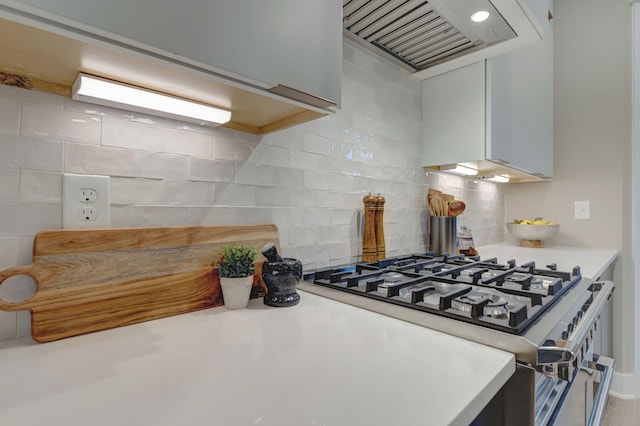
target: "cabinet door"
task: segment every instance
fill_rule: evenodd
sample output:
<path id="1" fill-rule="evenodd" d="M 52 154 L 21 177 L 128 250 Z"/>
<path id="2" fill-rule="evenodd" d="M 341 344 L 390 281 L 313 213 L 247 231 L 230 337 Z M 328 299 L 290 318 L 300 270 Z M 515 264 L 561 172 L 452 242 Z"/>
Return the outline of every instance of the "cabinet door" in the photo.
<path id="1" fill-rule="evenodd" d="M 473 161 L 485 158 L 485 61 L 479 62 L 424 80 L 422 84 L 423 112 L 423 165 L 428 166 Z"/>
<path id="2" fill-rule="evenodd" d="M 494 160 L 507 163 L 511 166 L 526 171 L 531 169 L 529 135 L 529 118 L 530 114 L 529 103 L 530 86 L 529 73 L 529 53 L 527 48 L 521 49 L 492 58 L 488 60 L 487 87 L 487 109 L 489 113 L 487 120 L 489 124 L 487 151 L 488 158 Z"/>
<path id="3" fill-rule="evenodd" d="M 488 145 L 488 158 L 507 162 L 513 167 L 538 176 L 553 177 L 553 30 L 550 29 L 545 39 L 515 51 L 504 54 L 488 60 L 488 111 L 490 111 Z"/>
<path id="4" fill-rule="evenodd" d="M 341 97 L 342 30 L 341 25 L 342 3 L 337 0 L 178 0 L 26 0 L 14 1 L 2 0 L 3 4 L 23 9 L 33 6 L 30 12 L 79 29 L 181 61 L 267 88 L 281 84 L 339 104 Z"/>
<path id="5" fill-rule="evenodd" d="M 545 40 L 530 46 L 530 107 L 531 111 L 530 124 L 531 166 L 531 171 L 546 177 L 553 177 L 554 121 L 553 116 L 554 112 L 553 103 L 553 29 L 550 29 Z"/>

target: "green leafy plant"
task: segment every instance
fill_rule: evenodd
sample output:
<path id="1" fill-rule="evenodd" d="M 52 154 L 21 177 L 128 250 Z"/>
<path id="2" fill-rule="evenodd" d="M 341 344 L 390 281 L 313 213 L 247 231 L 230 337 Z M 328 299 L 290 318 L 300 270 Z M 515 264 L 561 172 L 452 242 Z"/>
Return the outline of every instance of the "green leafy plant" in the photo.
<path id="1" fill-rule="evenodd" d="M 227 245 L 222 247 L 222 258 L 217 264 L 220 277 L 234 278 L 238 278 L 250 276 L 255 273 L 254 261 L 258 258 L 258 249 L 250 246 L 240 245 Z"/>

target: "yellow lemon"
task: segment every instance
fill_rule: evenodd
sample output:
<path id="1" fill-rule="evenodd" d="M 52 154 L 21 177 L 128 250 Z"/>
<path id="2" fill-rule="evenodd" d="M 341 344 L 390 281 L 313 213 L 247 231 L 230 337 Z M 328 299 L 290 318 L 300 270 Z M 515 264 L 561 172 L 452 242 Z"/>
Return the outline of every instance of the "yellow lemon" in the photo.
<path id="1" fill-rule="evenodd" d="M 520 224 L 524 224 L 529 225 L 527 224 L 532 224 L 532 221 L 531 220 L 525 219 L 526 220 L 522 220 L 521 219 Z"/>
<path id="2" fill-rule="evenodd" d="M 546 227 L 547 223 L 547 222 L 543 220 L 536 220 L 532 223 L 535 225 L 545 225 Z"/>

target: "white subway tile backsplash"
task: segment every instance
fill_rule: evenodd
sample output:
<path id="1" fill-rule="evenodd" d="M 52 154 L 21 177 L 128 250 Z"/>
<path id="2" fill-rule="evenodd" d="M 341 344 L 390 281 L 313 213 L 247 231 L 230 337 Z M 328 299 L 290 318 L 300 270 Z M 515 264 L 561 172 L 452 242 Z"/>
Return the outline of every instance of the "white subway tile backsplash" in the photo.
<path id="1" fill-rule="evenodd" d="M 292 228 L 297 227 L 302 227 L 304 224 L 304 210 L 301 208 L 295 208 L 287 207 L 285 208 L 275 208 L 273 211 L 273 220 L 280 232 L 284 229 Z M 282 241 L 288 242 L 288 239 L 285 239 L 281 236 Z"/>
<path id="2" fill-rule="evenodd" d="M 214 184 L 207 182 L 193 182 L 175 181 L 167 180 L 164 190 L 164 195 L 163 204 L 176 205 L 210 206 L 214 204 Z"/>
<path id="3" fill-rule="evenodd" d="M 275 172 L 272 166 L 263 165 L 251 163 L 237 163 L 237 171 L 235 177 L 235 182 L 241 184 L 247 184 L 259 186 L 273 186 L 274 176 Z"/>
<path id="4" fill-rule="evenodd" d="M 237 177 L 236 168 L 236 163 L 231 161 L 221 160 L 208 160 L 197 158 L 191 158 L 191 175 L 190 179 L 196 181 L 219 182 L 234 182 L 234 176 Z"/>
<path id="5" fill-rule="evenodd" d="M 133 178 L 119 178 L 113 177 L 110 181 L 110 200 L 113 205 L 160 205 L 165 204 L 164 199 L 165 195 L 166 181 L 160 180 Z"/>
<path id="6" fill-rule="evenodd" d="M 350 236 L 350 230 L 349 226 L 343 225 L 334 225 L 330 226 L 320 226 L 318 229 L 318 234 L 319 240 L 328 243 L 333 243 L 345 241 L 350 241 L 349 234 Z"/>
<path id="7" fill-rule="evenodd" d="M 250 185 L 242 185 L 219 183 L 215 184 L 214 197 L 214 205 L 219 206 L 254 206 L 256 202 L 255 198 L 256 188 Z"/>
<path id="8" fill-rule="evenodd" d="M 17 333 L 16 337 L 20 338 L 21 337 L 26 337 L 31 335 L 31 315 L 30 311 L 16 311 L 17 321 Z"/>
<path id="9" fill-rule="evenodd" d="M 286 168 L 274 167 L 273 170 L 273 182 L 275 187 L 290 188 L 303 188 L 303 182 L 304 174 L 303 170 Z"/>
<path id="10" fill-rule="evenodd" d="M 290 161 L 289 162 L 290 152 L 288 149 L 261 144 L 256 146 L 249 160 L 252 162 L 264 165 L 268 165 L 280 167 L 289 167 Z"/>
<path id="11" fill-rule="evenodd" d="M 268 224 L 273 223 L 273 208 L 243 207 L 219 207 L 215 206 L 211 208 L 192 207 L 190 210 L 190 223 L 194 225 L 234 224 Z"/>
<path id="12" fill-rule="evenodd" d="M 256 189 L 255 194 L 256 206 L 288 207 L 290 205 L 289 198 L 290 194 L 288 189 L 284 189 L 272 187 L 260 187 Z"/>
<path id="13" fill-rule="evenodd" d="M 128 149 L 67 143 L 64 152 L 64 171 L 68 173 L 85 174 L 91 174 L 117 176 L 127 176 L 129 177 L 137 175 L 135 166 L 134 151 Z"/>
<path id="14" fill-rule="evenodd" d="M 16 266 L 18 263 L 19 239 L 18 237 L 0 237 L 0 271 L 8 268 Z"/>
<path id="15" fill-rule="evenodd" d="M 194 157 L 199 157 L 209 159 L 213 158 L 215 137 L 211 134 L 188 131 L 172 130 L 166 129 L 164 139 L 164 152 L 169 153 L 186 155 Z"/>
<path id="16" fill-rule="evenodd" d="M 214 155 L 214 159 L 230 160 L 235 161 L 244 161 L 251 157 L 252 154 L 255 147 L 255 143 L 247 142 L 237 141 L 232 137 L 225 135 L 215 136 Z"/>
<path id="17" fill-rule="evenodd" d="M 319 170 L 319 160 L 321 157 L 320 155 L 296 150 L 290 150 L 290 168 L 309 170 Z"/>
<path id="18" fill-rule="evenodd" d="M 313 191 L 302 189 L 290 189 L 290 203 L 292 207 L 317 207 L 319 204 L 319 200 L 324 194 L 317 191 Z"/>
<path id="19" fill-rule="evenodd" d="M 109 118 L 102 118 L 102 135 L 101 144 L 105 146 L 144 150 L 148 151 L 163 152 L 166 135 L 166 130 L 161 127 Z"/>
<path id="20" fill-rule="evenodd" d="M 62 142 L 56 141 L 38 140 L 24 137 L 5 134 L 0 134 L 0 168 L 14 168 L 45 171 L 62 171 Z"/>
<path id="21" fill-rule="evenodd" d="M 22 110 L 20 132 L 22 136 L 92 144 L 100 144 L 101 134 L 101 119 L 95 116 L 66 111 L 57 108 L 28 105 L 23 105 Z"/>
<path id="22" fill-rule="evenodd" d="M 0 203 L 8 203 L 17 202 L 19 199 L 19 170 L 15 169 L 0 169 Z"/>
<path id="23" fill-rule="evenodd" d="M 8 101 L 1 99 L 2 92 L 0 92 L 0 133 L 6 133 L 15 135 L 19 134 L 20 126 L 20 103 Z"/>
<path id="24" fill-rule="evenodd" d="M 61 228 L 62 222 L 62 213 L 59 205 L 41 204 L 0 204 L 0 216 L 2 219 L 0 222 L 0 236 L 12 236 L 33 235 L 43 230 Z"/>
<path id="25" fill-rule="evenodd" d="M 143 151 L 133 151 L 133 166 L 135 177 L 162 179 L 189 180 L 190 176 L 190 167 L 191 163 L 189 157 L 185 156 L 159 153 Z"/>
<path id="26" fill-rule="evenodd" d="M 333 140 L 328 138 L 317 136 L 313 134 L 305 134 L 303 139 L 303 143 L 302 148 L 305 151 L 318 154 L 325 155 L 332 155 L 332 150 Z"/>
<path id="27" fill-rule="evenodd" d="M 183 226 L 189 224 L 189 207 L 179 206 L 132 206 L 127 219 L 127 227 L 142 227 L 165 226 Z"/>
<path id="28" fill-rule="evenodd" d="M 17 317 L 16 312 L 0 311 L 0 340 L 6 340 L 15 338 L 17 335 Z"/>
<path id="29" fill-rule="evenodd" d="M 314 226 L 331 225 L 331 220 L 332 212 L 330 209 L 316 208 L 309 208 L 304 210 L 303 225 L 308 226 Z"/>
<path id="30" fill-rule="evenodd" d="M 18 265 L 27 265 L 32 263 L 33 246 L 34 242 L 34 236 L 22 236 L 19 238 L 18 251 Z"/>
<path id="31" fill-rule="evenodd" d="M 337 190 L 342 188 L 334 186 L 334 181 L 333 179 L 334 175 L 328 173 L 308 171 L 304 170 L 304 187 L 306 188 L 322 190 Z"/>
<path id="32" fill-rule="evenodd" d="M 33 104 L 41 107 L 46 106 L 53 107 L 61 111 L 64 97 L 46 93 L 36 90 L 31 90 L 5 85 L 0 85 L 0 99 L 17 102 L 23 104 Z"/>
<path id="33" fill-rule="evenodd" d="M 316 244 L 314 245 L 308 245 L 303 247 L 301 259 L 303 263 L 319 259 L 330 261 L 332 260 L 331 255 L 331 246 L 328 244 Z"/>
<path id="34" fill-rule="evenodd" d="M 20 174 L 20 201 L 23 203 L 42 203 L 57 204 L 62 202 L 62 175 L 59 173 L 36 172 L 24 170 Z"/>
<path id="35" fill-rule="evenodd" d="M 351 247 L 350 242 L 345 242 L 337 243 L 333 244 L 329 244 L 330 254 L 330 259 L 348 259 L 351 255 Z M 335 263 L 340 263 L 339 261 Z"/>
<path id="36" fill-rule="evenodd" d="M 288 246 L 304 246 L 309 245 L 309 241 L 315 241 L 316 243 L 319 241 L 320 227 L 309 226 L 307 227 L 298 227 L 289 229 L 289 237 Z"/>
<path id="37" fill-rule="evenodd" d="M 357 216 L 357 211 L 354 209 L 333 209 L 330 216 L 331 220 L 330 223 L 333 225 L 347 225 L 352 223 L 356 220 Z"/>

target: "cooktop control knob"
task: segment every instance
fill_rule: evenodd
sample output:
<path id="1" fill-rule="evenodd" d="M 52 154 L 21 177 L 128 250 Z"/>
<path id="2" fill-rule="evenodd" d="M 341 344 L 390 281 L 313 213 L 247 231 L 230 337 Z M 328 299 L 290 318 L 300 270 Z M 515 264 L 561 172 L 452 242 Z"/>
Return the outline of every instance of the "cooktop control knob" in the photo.
<path id="1" fill-rule="evenodd" d="M 567 331 L 568 329 L 569 333 L 572 333 L 574 329 L 574 327 L 575 327 L 573 323 L 569 323 L 567 327 Z"/>
<path id="2" fill-rule="evenodd" d="M 561 339 L 564 340 L 568 340 L 569 336 L 569 331 L 565 329 L 565 330 L 562 331 L 561 335 Z"/>
<path id="3" fill-rule="evenodd" d="M 576 325 L 578 324 L 580 318 L 576 315 L 576 317 L 575 315 L 572 321 L 573 324 Z"/>
<path id="4" fill-rule="evenodd" d="M 582 318 L 584 314 L 584 310 L 581 310 L 577 312 L 577 316 L 579 320 L 580 319 Z"/>

